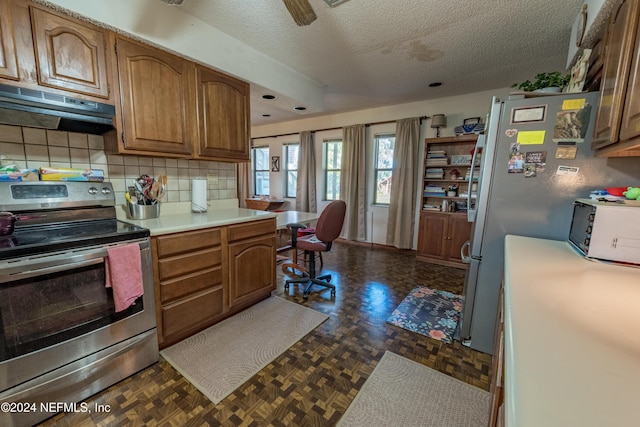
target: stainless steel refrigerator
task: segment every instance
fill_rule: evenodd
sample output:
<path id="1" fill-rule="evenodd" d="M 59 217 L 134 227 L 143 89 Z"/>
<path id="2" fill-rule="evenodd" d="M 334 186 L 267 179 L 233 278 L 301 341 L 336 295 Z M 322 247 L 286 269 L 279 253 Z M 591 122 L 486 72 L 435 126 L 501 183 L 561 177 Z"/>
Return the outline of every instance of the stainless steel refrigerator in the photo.
<path id="1" fill-rule="evenodd" d="M 592 190 L 618 186 L 637 185 L 640 181 L 640 170 L 637 158 L 617 159 L 595 158 L 590 147 L 597 106 L 598 92 L 526 98 L 518 94 L 507 100 L 493 99 L 483 134 L 479 135 L 471 169 L 476 171 L 475 192 L 469 192 L 469 221 L 473 222 L 471 239 L 463 250 L 463 257 L 469 264 L 465 279 L 464 294 L 465 298 L 460 336 L 472 348 L 492 355 L 499 294 L 504 265 L 504 236 L 510 234 L 557 240 L 567 240 L 573 211 L 572 202 L 577 198 L 586 198 Z"/>

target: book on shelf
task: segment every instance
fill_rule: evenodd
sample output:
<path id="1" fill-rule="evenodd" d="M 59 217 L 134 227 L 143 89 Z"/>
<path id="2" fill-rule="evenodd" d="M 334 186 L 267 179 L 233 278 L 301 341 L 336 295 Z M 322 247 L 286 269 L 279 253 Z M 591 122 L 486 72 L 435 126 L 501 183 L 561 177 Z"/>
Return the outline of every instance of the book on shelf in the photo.
<path id="1" fill-rule="evenodd" d="M 440 205 L 426 204 L 423 205 L 423 210 L 438 211 L 440 211 Z"/>
<path id="2" fill-rule="evenodd" d="M 431 185 L 427 185 L 424 189 L 424 193 L 423 193 L 425 197 L 438 196 L 444 196 L 446 195 L 445 191 L 441 186 Z"/>
<path id="3" fill-rule="evenodd" d="M 425 172 L 425 178 L 432 179 L 443 179 L 444 177 L 444 170 L 441 168 L 427 168 Z"/>
<path id="4" fill-rule="evenodd" d="M 448 160 L 445 151 L 441 150 L 429 150 L 427 153 L 427 158 L 426 162 L 427 166 L 432 165 L 448 165 Z"/>
<path id="5" fill-rule="evenodd" d="M 479 172 L 480 174 L 480 169 L 479 167 L 475 167 L 474 169 L 473 176 L 473 180 L 476 181 L 478 180 Z M 471 173 L 471 168 L 467 168 L 465 175 L 465 181 L 469 181 L 469 180 Z"/>

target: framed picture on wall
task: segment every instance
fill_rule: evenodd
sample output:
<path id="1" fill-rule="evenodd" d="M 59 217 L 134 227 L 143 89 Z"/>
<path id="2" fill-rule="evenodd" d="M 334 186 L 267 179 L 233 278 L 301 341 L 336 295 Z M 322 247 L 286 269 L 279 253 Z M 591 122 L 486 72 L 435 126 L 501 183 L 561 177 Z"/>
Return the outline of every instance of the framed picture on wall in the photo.
<path id="1" fill-rule="evenodd" d="M 271 161 L 271 171 L 274 172 L 279 172 L 280 168 L 280 157 L 278 156 L 272 156 Z"/>

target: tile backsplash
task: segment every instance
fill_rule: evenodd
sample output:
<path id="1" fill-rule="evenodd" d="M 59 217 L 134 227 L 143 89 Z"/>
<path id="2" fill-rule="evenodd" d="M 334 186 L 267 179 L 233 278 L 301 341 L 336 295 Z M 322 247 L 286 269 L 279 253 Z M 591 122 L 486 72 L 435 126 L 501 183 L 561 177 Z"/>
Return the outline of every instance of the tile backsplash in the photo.
<path id="1" fill-rule="evenodd" d="M 160 175 L 168 175 L 167 191 L 164 202 L 191 202 L 191 179 L 198 177 L 206 178 L 208 182 L 208 201 L 237 198 L 237 188 L 236 167 L 234 163 L 125 155 L 105 154 L 103 136 L 60 131 L 56 131 L 16 126 L 0 125 L 0 153 L 4 158 L 3 162 L 16 163 L 19 168 L 66 167 L 100 169 L 104 170 L 106 180 L 111 182 L 116 192 L 116 203 L 125 204 L 124 195 L 128 186 L 133 185 L 134 180 L 143 173 L 156 178 Z"/>

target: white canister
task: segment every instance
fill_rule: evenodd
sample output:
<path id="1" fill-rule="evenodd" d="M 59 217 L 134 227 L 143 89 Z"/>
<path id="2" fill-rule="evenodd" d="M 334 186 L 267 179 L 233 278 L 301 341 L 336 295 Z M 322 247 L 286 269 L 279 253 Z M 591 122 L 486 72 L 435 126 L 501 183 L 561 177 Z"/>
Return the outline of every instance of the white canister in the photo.
<path id="1" fill-rule="evenodd" d="M 207 180 L 205 179 L 198 178 L 192 180 L 191 185 L 192 188 L 191 207 L 192 212 L 200 213 L 207 212 Z"/>

